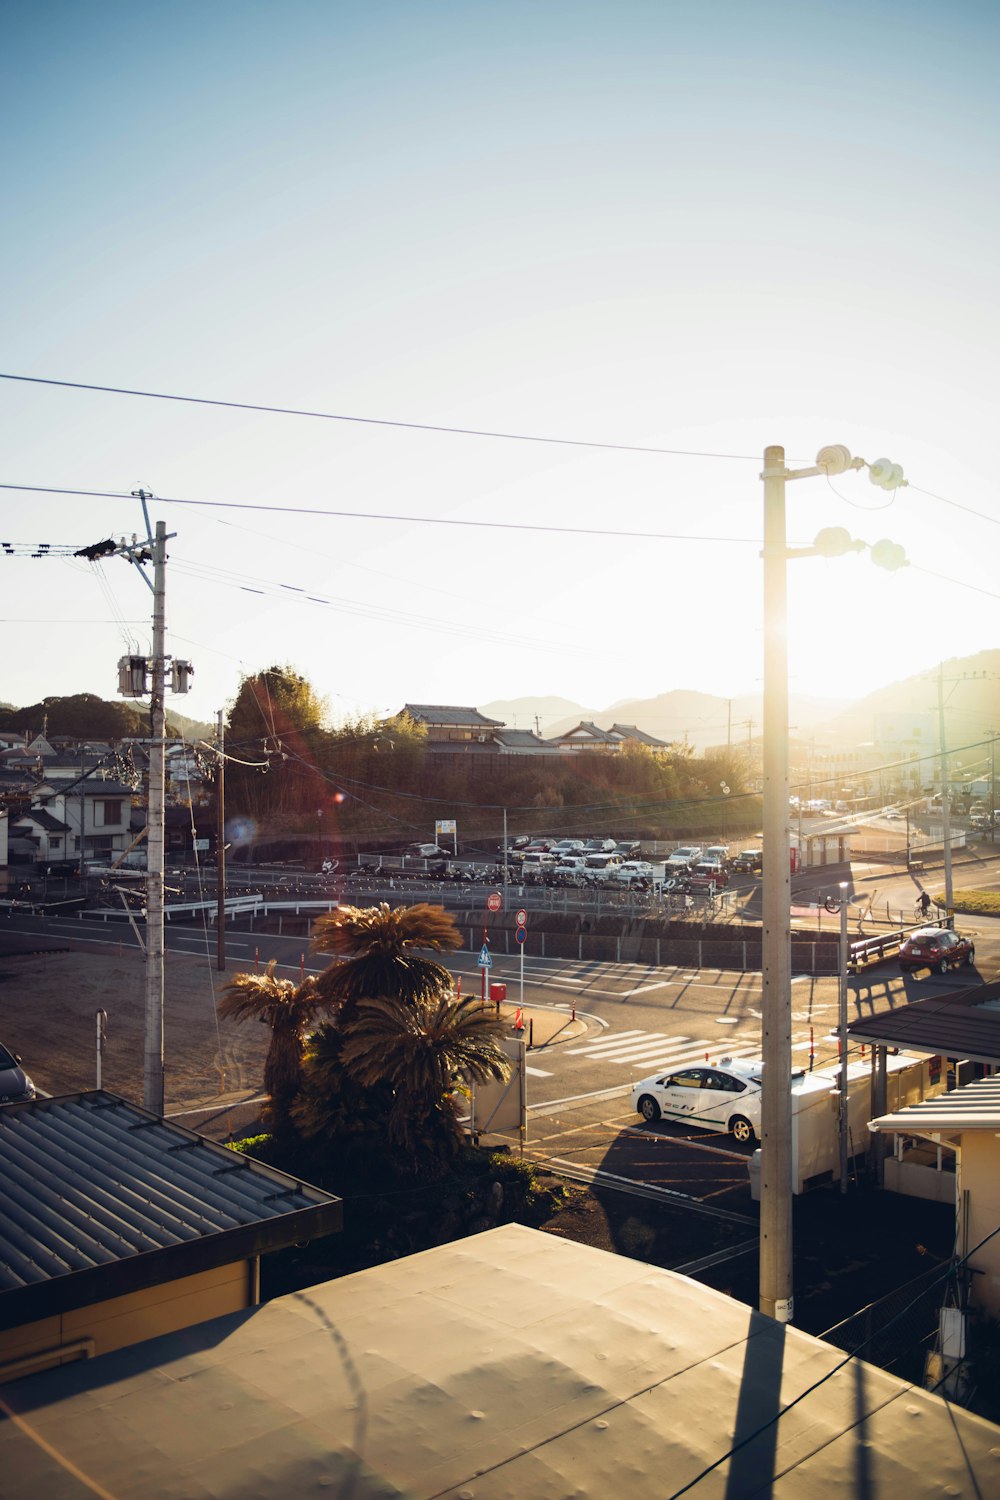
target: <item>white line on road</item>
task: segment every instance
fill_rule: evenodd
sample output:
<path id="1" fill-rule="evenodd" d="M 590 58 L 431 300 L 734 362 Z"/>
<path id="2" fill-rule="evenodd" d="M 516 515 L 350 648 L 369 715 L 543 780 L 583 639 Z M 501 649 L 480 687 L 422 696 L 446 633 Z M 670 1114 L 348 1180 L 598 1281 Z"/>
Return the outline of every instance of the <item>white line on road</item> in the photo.
<path id="1" fill-rule="evenodd" d="M 552 1072 L 536 1068 L 532 1066 L 525 1065 L 525 1073 L 529 1076 L 541 1078 L 547 1078 L 552 1076 Z"/>

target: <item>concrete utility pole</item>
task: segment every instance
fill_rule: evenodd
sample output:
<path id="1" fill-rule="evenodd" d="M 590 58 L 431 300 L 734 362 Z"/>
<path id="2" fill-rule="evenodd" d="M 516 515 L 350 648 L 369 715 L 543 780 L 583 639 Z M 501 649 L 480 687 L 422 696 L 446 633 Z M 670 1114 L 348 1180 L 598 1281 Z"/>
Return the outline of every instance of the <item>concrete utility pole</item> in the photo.
<path id="1" fill-rule="evenodd" d="M 153 622 L 152 656 L 149 664 L 151 680 L 151 738 L 149 768 L 149 797 L 147 855 L 147 903 L 146 918 L 147 940 L 145 1002 L 144 1081 L 144 1106 L 153 1113 L 162 1117 L 164 1098 L 164 928 L 163 907 L 164 885 L 165 681 L 165 600 L 166 523 L 157 522 L 153 547 Z"/>
<path id="2" fill-rule="evenodd" d="M 217 725 L 218 759 L 216 788 L 217 795 L 217 970 L 223 973 L 226 969 L 225 940 L 225 794 L 224 713 L 219 709 Z"/>
<path id="3" fill-rule="evenodd" d="M 786 535 L 785 524 L 785 457 L 783 447 L 769 446 L 764 452 L 764 702 L 763 717 L 762 1025 L 763 1061 L 760 1253 L 760 1311 L 784 1323 L 793 1316 L 792 1248 L 791 1073 L 790 841 L 789 837 Z"/>
<path id="4" fill-rule="evenodd" d="M 945 898 L 946 913 L 950 920 L 953 916 L 953 885 L 950 822 L 950 794 L 944 709 L 944 662 L 939 665 L 938 684 L 938 705 L 941 778 L 942 834 L 944 852 Z"/>

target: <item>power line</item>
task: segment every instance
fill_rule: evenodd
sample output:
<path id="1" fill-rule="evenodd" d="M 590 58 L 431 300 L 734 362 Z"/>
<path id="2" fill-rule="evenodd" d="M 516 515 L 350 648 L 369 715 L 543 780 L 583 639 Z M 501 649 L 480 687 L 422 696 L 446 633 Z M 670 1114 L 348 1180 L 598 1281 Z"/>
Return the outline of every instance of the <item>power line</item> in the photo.
<path id="1" fill-rule="evenodd" d="M 143 390 L 0 372 L 0 378 L 25 383 L 133 397 L 346 423 L 559 446 L 662 455 L 760 462 L 760 455 L 723 453 L 695 450 L 680 450 L 655 446 L 578 439 L 408 421 L 397 419 L 358 416 L 340 413 Z"/>
<path id="2" fill-rule="evenodd" d="M 407 524 L 422 524 L 560 535 L 585 535 L 611 537 L 629 540 L 658 540 L 727 543 L 761 546 L 761 537 L 737 537 L 620 530 L 611 528 L 564 527 L 488 520 L 339 510 L 322 507 L 292 506 L 241 501 L 229 502 L 166 496 L 157 493 L 155 498 L 158 503 L 201 508 L 263 512 L 285 515 L 305 515 L 368 521 L 385 521 Z M 0 482 L 0 489 L 22 492 L 70 495 L 92 498 L 133 499 L 127 492 L 76 489 Z"/>

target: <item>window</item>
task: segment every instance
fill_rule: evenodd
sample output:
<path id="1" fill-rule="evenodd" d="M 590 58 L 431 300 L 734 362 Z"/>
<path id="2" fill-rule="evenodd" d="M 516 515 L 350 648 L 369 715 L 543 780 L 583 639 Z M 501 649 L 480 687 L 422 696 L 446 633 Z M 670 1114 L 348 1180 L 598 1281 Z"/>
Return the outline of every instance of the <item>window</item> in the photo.
<path id="1" fill-rule="evenodd" d="M 105 827 L 111 825 L 119 825 L 122 820 L 122 799 L 96 799 L 94 805 L 94 827 Z"/>
<path id="2" fill-rule="evenodd" d="M 668 1086 L 675 1087 L 693 1088 L 697 1089 L 702 1087 L 704 1069 L 691 1069 L 674 1075 L 666 1081 Z"/>

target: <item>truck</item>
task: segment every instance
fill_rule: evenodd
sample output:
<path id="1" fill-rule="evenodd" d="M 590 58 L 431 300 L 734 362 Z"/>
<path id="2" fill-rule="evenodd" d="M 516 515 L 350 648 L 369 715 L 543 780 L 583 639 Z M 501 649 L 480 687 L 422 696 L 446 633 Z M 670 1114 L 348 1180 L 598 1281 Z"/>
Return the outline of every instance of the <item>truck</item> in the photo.
<path id="1" fill-rule="evenodd" d="M 840 1108 L 839 1069 L 835 1066 L 792 1074 L 792 1191 L 798 1196 L 810 1188 L 840 1178 L 839 1112 Z M 901 1053 L 887 1057 L 886 1113 L 945 1091 L 943 1070 L 934 1068 L 935 1058 Z M 859 1061 L 848 1064 L 848 1160 L 868 1151 L 870 1138 L 867 1126 L 871 1116 L 871 1062 Z M 759 1198 L 760 1149 L 749 1160 L 752 1197 Z"/>

